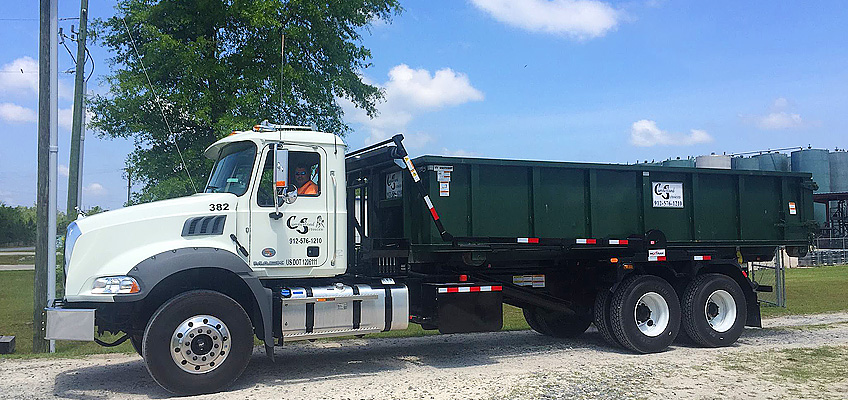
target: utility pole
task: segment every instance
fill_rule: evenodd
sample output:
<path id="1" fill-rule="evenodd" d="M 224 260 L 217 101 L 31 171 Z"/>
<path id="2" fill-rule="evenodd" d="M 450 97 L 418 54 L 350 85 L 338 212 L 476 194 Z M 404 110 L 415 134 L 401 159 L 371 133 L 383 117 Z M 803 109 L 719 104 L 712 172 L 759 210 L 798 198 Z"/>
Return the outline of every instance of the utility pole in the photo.
<path id="1" fill-rule="evenodd" d="M 67 209 L 67 217 L 72 220 L 76 219 L 81 183 L 81 158 L 82 148 L 81 144 L 82 138 L 81 132 L 84 118 L 85 82 L 86 38 L 88 0 L 81 0 L 79 29 L 77 33 L 77 51 L 75 77 L 75 90 L 73 110 L 73 119 L 70 152 Z"/>
<path id="2" fill-rule="evenodd" d="M 125 169 L 125 170 L 127 177 L 127 201 L 125 206 L 129 206 L 130 205 L 131 197 L 131 186 L 132 188 L 131 179 L 132 170 L 128 165 Z"/>
<path id="3" fill-rule="evenodd" d="M 51 182 L 50 177 L 56 172 L 53 148 L 56 142 L 51 142 L 55 125 L 54 119 L 56 108 L 53 94 L 56 90 L 57 78 L 55 66 L 57 55 L 56 46 L 58 25 L 56 0 L 40 0 L 39 69 L 38 138 L 37 207 L 37 232 L 34 289 L 33 330 L 33 353 L 43 353 L 49 349 L 49 342 L 44 339 L 44 310 L 50 297 L 49 272 L 53 264 L 53 288 L 55 292 L 55 196 L 51 213 L 50 195 L 55 186 L 55 180 Z M 54 218 L 51 225 L 51 214 Z M 51 174 L 51 163 L 53 168 Z"/>

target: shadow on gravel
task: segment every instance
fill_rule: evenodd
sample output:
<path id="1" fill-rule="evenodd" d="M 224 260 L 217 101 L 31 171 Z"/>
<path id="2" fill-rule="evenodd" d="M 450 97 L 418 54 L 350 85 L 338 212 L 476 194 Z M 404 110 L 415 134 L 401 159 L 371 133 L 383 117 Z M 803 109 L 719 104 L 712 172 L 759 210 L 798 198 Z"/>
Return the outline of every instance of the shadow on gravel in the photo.
<path id="1" fill-rule="evenodd" d="M 368 376 L 388 371 L 401 370 L 411 366 L 426 366 L 438 368 L 458 368 L 491 364 L 513 357 L 572 350 L 593 351 L 618 354 L 626 358 L 641 356 L 607 344 L 594 329 L 577 339 L 555 339 L 529 331 L 444 335 L 411 338 L 371 339 L 354 339 L 337 341 L 299 342 L 276 348 L 275 354 L 276 362 L 269 361 L 261 348 L 257 347 L 250 363 L 242 376 L 230 390 L 244 390 L 258 385 L 269 386 L 284 386 L 295 383 L 318 382 Z M 81 400 L 111 398 L 126 395 L 144 395 L 153 398 L 167 398 L 170 394 L 160 388 L 148 374 L 141 359 L 115 365 L 87 367 L 61 373 L 56 378 L 53 395 Z M 791 336 L 790 332 L 770 329 L 747 329 L 740 340 L 759 338 L 778 339 Z M 695 348 L 692 344 L 676 343 L 668 351 L 672 352 L 679 348 Z"/>
<path id="2" fill-rule="evenodd" d="M 53 393 L 55 397 L 85 400 L 104 399 L 114 398 L 122 395 L 142 395 L 154 398 L 165 398 L 171 395 L 161 388 L 150 376 L 141 358 L 140 357 L 134 360 L 118 364 L 91 366 L 63 372 L 56 376 Z"/>

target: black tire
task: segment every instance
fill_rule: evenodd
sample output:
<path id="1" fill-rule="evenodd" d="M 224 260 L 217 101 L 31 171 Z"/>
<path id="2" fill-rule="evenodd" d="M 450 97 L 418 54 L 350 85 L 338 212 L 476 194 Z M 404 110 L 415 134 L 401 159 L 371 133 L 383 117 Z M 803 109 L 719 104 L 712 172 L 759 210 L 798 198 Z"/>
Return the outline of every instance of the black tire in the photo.
<path id="1" fill-rule="evenodd" d="M 173 393 L 184 395 L 216 392 L 228 387 L 242 374 L 250 359 L 253 348 L 253 330 L 250 318 L 238 302 L 221 293 L 207 290 L 196 290 L 181 294 L 169 300 L 155 312 L 146 327 L 142 346 L 147 369 L 155 381 L 165 389 Z M 208 329 L 202 343 L 203 332 L 198 333 L 194 339 L 188 339 L 189 334 L 177 336 L 186 349 L 195 350 L 193 355 L 186 357 L 209 356 L 209 362 L 203 357 L 205 371 L 195 373 L 186 371 L 196 367 L 181 361 L 182 366 L 173 358 L 182 356 L 183 352 L 176 352 L 180 355 L 171 357 L 175 349 L 171 343 L 178 329 L 187 326 L 193 330 L 210 328 L 212 332 Z M 217 331 L 214 326 L 206 326 L 207 317 L 212 317 L 213 325 L 216 318 L 220 323 Z M 187 322 L 193 318 L 203 319 L 197 325 Z M 219 361 L 216 366 L 212 359 Z M 191 354 L 190 350 L 186 350 L 186 354 Z M 210 343 L 214 343 L 214 349 Z"/>
<path id="2" fill-rule="evenodd" d="M 738 283 L 726 275 L 718 274 L 705 274 L 698 277 L 690 283 L 684 293 L 682 304 L 683 314 L 683 327 L 688 335 L 696 344 L 706 347 L 718 347 L 727 346 L 735 342 L 743 332 L 747 317 L 747 304 L 745 296 Z"/>
<path id="3" fill-rule="evenodd" d="M 142 346 L 143 340 L 143 336 L 134 335 L 130 335 L 129 337 L 129 341 L 130 341 L 133 348 L 137 353 L 139 355 L 143 357 Z"/>
<path id="4" fill-rule="evenodd" d="M 639 353 L 654 353 L 666 349 L 676 338 L 681 320 L 681 313 L 679 300 L 672 286 L 662 278 L 648 275 L 642 275 L 629 278 L 622 282 L 613 295 L 610 306 L 610 320 L 613 332 L 619 343 L 626 348 Z"/>
<path id="5" fill-rule="evenodd" d="M 598 291 L 593 309 L 593 322 L 604 340 L 611 345 L 621 346 L 613 333 L 610 320 L 610 304 L 612 296 L 611 292 L 606 287 Z"/>
<path id="6" fill-rule="evenodd" d="M 575 315 L 562 312 L 547 310 L 538 307 L 534 309 L 533 316 L 538 327 L 537 331 L 546 335 L 559 338 L 574 338 L 584 333 L 592 323 L 592 318 L 588 316 Z"/>
<path id="7" fill-rule="evenodd" d="M 550 336 L 550 332 L 545 327 L 541 326 L 538 320 L 538 308 L 530 306 L 522 309 L 524 317 L 526 321 L 530 328 L 538 333 L 545 335 Z"/>

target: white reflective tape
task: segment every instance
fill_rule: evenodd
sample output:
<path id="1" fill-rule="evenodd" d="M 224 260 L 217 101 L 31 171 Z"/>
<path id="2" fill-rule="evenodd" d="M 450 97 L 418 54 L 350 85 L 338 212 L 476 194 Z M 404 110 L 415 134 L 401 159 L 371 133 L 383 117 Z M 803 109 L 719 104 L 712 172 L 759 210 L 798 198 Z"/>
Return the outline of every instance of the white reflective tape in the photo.
<path id="1" fill-rule="evenodd" d="M 704 259 L 704 257 L 702 256 L 694 256 L 694 260 L 697 261 L 703 261 Z"/>
<path id="2" fill-rule="evenodd" d="M 430 195 L 425 195 L 424 198 L 425 202 L 427 205 L 429 209 L 430 209 L 434 208 L 433 204 L 430 199 L 429 196 Z"/>
<path id="3" fill-rule="evenodd" d="M 438 293 L 448 293 L 447 288 L 438 288 Z"/>
<path id="4" fill-rule="evenodd" d="M 463 293 L 471 292 L 471 287 L 459 287 L 458 290 L 458 292 Z"/>
<path id="5" fill-rule="evenodd" d="M 529 243 L 529 238 L 517 238 L 517 243 Z"/>

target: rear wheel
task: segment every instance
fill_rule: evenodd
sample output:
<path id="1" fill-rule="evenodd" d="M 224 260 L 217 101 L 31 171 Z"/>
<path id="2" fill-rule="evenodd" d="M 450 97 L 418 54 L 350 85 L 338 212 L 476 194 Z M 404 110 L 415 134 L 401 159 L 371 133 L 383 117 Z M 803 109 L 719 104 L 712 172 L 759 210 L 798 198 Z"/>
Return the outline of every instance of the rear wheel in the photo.
<path id="1" fill-rule="evenodd" d="M 718 347 L 730 345 L 736 341 L 743 331 L 747 318 L 747 304 L 744 294 L 736 281 L 725 275 L 719 274 L 705 274 L 698 277 L 689 284 L 683 296 L 683 325 L 686 332 L 691 339 L 698 344 L 707 347 Z"/>
<path id="2" fill-rule="evenodd" d="M 593 309 L 594 324 L 605 341 L 610 344 L 619 346 L 620 344 L 613 333 L 610 320 L 610 305 L 612 294 L 606 287 L 598 291 Z"/>
<path id="3" fill-rule="evenodd" d="M 592 318 L 589 316 L 576 315 L 558 311 L 552 311 L 537 307 L 533 309 L 532 316 L 530 320 L 534 320 L 537 327 L 533 329 L 543 334 L 550 336 L 562 338 L 571 338 L 576 337 L 584 333 L 592 323 Z"/>
<path id="4" fill-rule="evenodd" d="M 550 335 L 550 332 L 542 326 L 540 324 L 537 317 L 538 312 L 538 308 L 534 307 L 527 307 L 522 309 L 525 320 L 532 330 L 544 335 Z"/>
<path id="5" fill-rule="evenodd" d="M 610 306 L 610 320 L 613 332 L 619 343 L 628 349 L 641 353 L 652 353 L 664 350 L 673 342 L 678 333 L 681 317 L 680 304 L 673 287 L 663 279 L 655 276 L 643 275 L 632 277 L 622 282 L 613 295 Z"/>
<path id="6" fill-rule="evenodd" d="M 194 394 L 216 392 L 228 387 L 240 376 L 249 362 L 253 346 L 253 331 L 251 322 L 245 311 L 235 300 L 221 293 L 205 290 L 197 290 L 184 293 L 173 298 L 160 307 L 150 320 L 145 331 L 142 349 L 148 370 L 155 381 L 168 391 L 179 394 Z"/>

